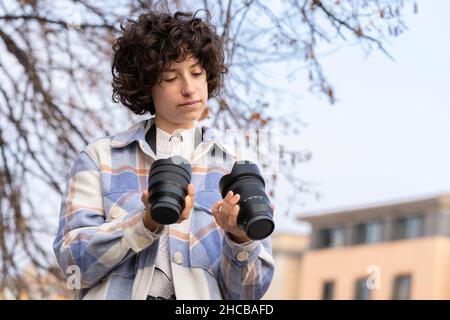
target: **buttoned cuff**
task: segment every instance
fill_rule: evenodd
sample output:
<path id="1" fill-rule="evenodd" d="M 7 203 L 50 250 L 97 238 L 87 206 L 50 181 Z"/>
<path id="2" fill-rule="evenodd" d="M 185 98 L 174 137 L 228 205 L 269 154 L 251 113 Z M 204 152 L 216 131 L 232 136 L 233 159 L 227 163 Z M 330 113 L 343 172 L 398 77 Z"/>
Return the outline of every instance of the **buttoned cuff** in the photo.
<path id="1" fill-rule="evenodd" d="M 132 250 L 133 250 L 137 253 L 141 251 L 149 246 L 162 235 L 166 226 L 160 229 L 159 229 L 157 233 L 151 231 L 146 228 L 144 224 L 143 217 L 144 211 L 134 217 L 139 220 L 137 223 L 128 228 L 124 228 L 124 236 L 126 241 Z"/>
<path id="2" fill-rule="evenodd" d="M 226 254 L 230 261 L 235 265 L 239 267 L 243 267 L 250 261 L 256 259 L 259 253 L 260 249 L 260 241 L 256 240 L 251 240 L 247 242 L 242 243 L 238 243 L 232 240 L 226 232 L 225 234 L 223 244 L 224 254 Z"/>

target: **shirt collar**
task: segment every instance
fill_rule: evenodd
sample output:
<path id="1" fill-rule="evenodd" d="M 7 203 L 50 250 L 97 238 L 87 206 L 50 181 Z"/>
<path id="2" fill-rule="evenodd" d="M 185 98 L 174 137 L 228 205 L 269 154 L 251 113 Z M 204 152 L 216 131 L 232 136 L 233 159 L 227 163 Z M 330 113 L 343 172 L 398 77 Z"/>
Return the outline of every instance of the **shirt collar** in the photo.
<path id="1" fill-rule="evenodd" d="M 196 125 L 195 127 L 188 129 L 181 130 L 177 130 L 171 134 L 157 127 L 156 130 L 157 130 L 158 140 L 158 142 L 160 138 L 163 142 L 169 142 L 173 141 L 175 140 L 174 139 L 171 140 L 172 137 L 177 137 L 178 135 L 181 136 L 181 141 L 184 143 L 191 143 L 194 141 L 194 137 L 196 128 Z M 178 138 L 175 141 L 179 141 Z"/>
<path id="2" fill-rule="evenodd" d="M 135 124 L 125 131 L 115 135 L 111 139 L 110 146 L 113 148 L 122 148 L 130 144 L 135 141 L 142 141 L 146 143 L 145 139 L 145 135 L 147 131 L 154 122 L 154 117 L 144 120 L 143 120 Z M 217 135 L 214 130 L 210 128 L 205 126 L 201 126 L 203 133 L 203 142 L 201 143 L 208 145 L 208 150 L 215 145 L 219 148 L 224 152 L 233 157 L 237 156 L 235 152 L 228 146 L 217 139 Z"/>

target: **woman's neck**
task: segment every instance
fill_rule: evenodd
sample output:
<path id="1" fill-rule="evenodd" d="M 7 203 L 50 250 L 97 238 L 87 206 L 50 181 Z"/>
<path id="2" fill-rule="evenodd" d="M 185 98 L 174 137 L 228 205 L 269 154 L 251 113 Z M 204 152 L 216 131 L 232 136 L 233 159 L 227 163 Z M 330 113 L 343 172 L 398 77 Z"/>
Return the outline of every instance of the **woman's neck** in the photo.
<path id="1" fill-rule="evenodd" d="M 171 134 L 176 130 L 183 130 L 190 129 L 195 127 L 195 122 L 188 123 L 182 124 L 168 123 L 170 122 L 165 121 L 157 116 L 155 116 L 155 123 L 156 127 L 170 134 Z"/>

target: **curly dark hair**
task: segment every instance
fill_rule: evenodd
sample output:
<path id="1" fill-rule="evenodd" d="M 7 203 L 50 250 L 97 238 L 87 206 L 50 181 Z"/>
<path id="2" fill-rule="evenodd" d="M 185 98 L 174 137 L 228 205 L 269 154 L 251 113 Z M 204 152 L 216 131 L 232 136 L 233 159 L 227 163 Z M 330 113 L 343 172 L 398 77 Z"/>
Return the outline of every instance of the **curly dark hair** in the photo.
<path id="1" fill-rule="evenodd" d="M 112 98 L 114 102 L 120 102 L 136 114 L 142 115 L 149 111 L 153 116 L 155 109 L 151 95 L 151 88 L 161 81 L 160 77 L 162 70 L 168 66 L 171 61 L 183 61 L 190 53 L 198 59 L 207 74 L 208 96 L 213 97 L 217 96 L 223 84 L 223 77 L 229 71 L 224 62 L 224 52 L 222 40 L 216 33 L 215 26 L 196 17 L 198 10 L 195 14 L 183 12 L 176 12 L 173 16 L 167 13 L 153 12 L 140 15 L 136 20 L 129 19 L 121 24 L 122 35 L 115 40 L 113 47 L 112 76 L 113 93 Z"/>

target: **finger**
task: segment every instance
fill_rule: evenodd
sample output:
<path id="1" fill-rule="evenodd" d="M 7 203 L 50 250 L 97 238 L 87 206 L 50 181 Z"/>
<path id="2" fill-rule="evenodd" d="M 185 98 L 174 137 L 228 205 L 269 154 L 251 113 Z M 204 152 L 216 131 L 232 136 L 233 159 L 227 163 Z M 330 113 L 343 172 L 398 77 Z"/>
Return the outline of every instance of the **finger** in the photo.
<path id="1" fill-rule="evenodd" d="M 236 194 L 228 200 L 224 201 L 223 209 L 225 210 L 225 213 L 228 215 L 231 211 L 234 205 L 236 205 L 240 198 L 240 195 L 238 194 Z M 223 213 L 224 211 L 222 209 L 222 211 Z"/>
<path id="2" fill-rule="evenodd" d="M 222 208 L 223 209 L 218 208 L 220 209 L 219 214 L 228 216 L 230 211 L 231 211 L 232 207 L 232 206 L 229 202 L 224 200 L 224 201 L 221 206 Z"/>
<path id="3" fill-rule="evenodd" d="M 224 222 L 223 215 L 221 211 L 219 211 L 220 208 L 223 204 L 223 198 L 215 203 L 212 209 L 212 213 L 215 219 L 217 224 L 222 227 Z"/>
<path id="4" fill-rule="evenodd" d="M 233 195 L 233 191 L 229 191 L 226 195 L 224 199 L 224 200 L 228 201 L 232 198 L 234 194 Z"/>
<path id="5" fill-rule="evenodd" d="M 189 212 L 187 212 L 187 217 L 185 211 L 184 211 L 180 214 L 179 218 L 176 222 L 176 223 L 180 223 L 188 219 L 189 217 Z"/>
<path id="6" fill-rule="evenodd" d="M 193 202 L 193 197 L 188 195 L 188 196 L 185 197 L 185 207 L 180 215 L 183 218 L 181 219 L 186 219 L 188 218 L 191 211 L 192 210 L 194 201 Z"/>
<path id="7" fill-rule="evenodd" d="M 226 208 L 230 207 L 230 201 L 233 199 L 234 195 L 233 191 L 229 191 L 226 195 L 224 199 L 223 198 L 224 202 L 222 206 L 223 207 L 225 206 Z"/>
<path id="8" fill-rule="evenodd" d="M 145 204 L 143 205 L 148 206 L 148 201 L 149 195 L 147 190 L 144 190 L 143 194 L 142 192 L 141 201 Z"/>
<path id="9" fill-rule="evenodd" d="M 235 205 L 232 209 L 231 212 L 228 217 L 228 224 L 229 230 L 235 229 L 237 226 L 237 217 L 240 209 L 239 205 Z"/>
<path id="10" fill-rule="evenodd" d="M 216 223 L 220 228 L 225 229 L 225 226 L 223 217 L 220 215 L 216 214 L 215 216 L 214 214 L 214 218 Z"/>
<path id="11" fill-rule="evenodd" d="M 214 206 L 216 207 L 212 209 L 212 214 L 215 219 L 217 224 L 222 225 L 223 218 L 221 212 L 219 212 L 219 205 L 217 202 Z"/>
<path id="12" fill-rule="evenodd" d="M 236 205 L 239 201 L 240 200 L 240 196 L 239 194 L 235 194 L 230 200 L 231 201 L 229 201 L 232 206 Z"/>
<path id="13" fill-rule="evenodd" d="M 213 214 L 217 214 L 218 212 L 219 207 L 223 204 L 224 200 L 222 199 L 220 200 L 219 200 L 213 205 L 212 210 Z"/>
<path id="14" fill-rule="evenodd" d="M 181 222 L 189 218 L 189 217 L 191 210 L 188 208 L 184 208 L 182 212 L 181 212 L 179 217 L 178 222 Z"/>
<path id="15" fill-rule="evenodd" d="M 185 208 L 180 215 L 179 220 L 179 221 L 183 221 L 189 218 L 189 217 L 191 210 L 190 208 Z"/>
<path id="16" fill-rule="evenodd" d="M 187 188 L 188 193 L 185 197 L 185 207 L 193 207 L 194 203 L 195 195 L 194 185 L 193 184 L 189 184 Z"/>
<path id="17" fill-rule="evenodd" d="M 187 209 L 191 209 L 193 206 L 194 200 L 193 202 L 193 197 L 188 195 L 185 198 L 185 208 Z"/>
<path id="18" fill-rule="evenodd" d="M 188 195 L 193 196 L 195 195 L 195 188 L 193 184 L 192 183 L 188 185 Z"/>
<path id="19" fill-rule="evenodd" d="M 224 216 L 223 213 L 223 206 L 224 200 L 222 199 L 220 200 L 219 200 L 213 205 L 212 212 L 217 224 L 221 227 L 223 227 L 225 222 Z M 219 209 L 222 205 L 222 211 L 219 211 Z"/>

